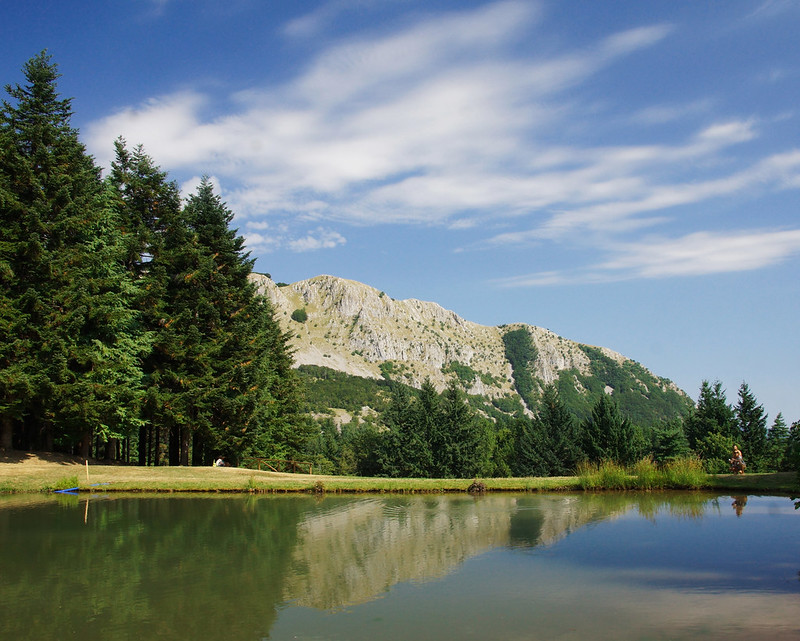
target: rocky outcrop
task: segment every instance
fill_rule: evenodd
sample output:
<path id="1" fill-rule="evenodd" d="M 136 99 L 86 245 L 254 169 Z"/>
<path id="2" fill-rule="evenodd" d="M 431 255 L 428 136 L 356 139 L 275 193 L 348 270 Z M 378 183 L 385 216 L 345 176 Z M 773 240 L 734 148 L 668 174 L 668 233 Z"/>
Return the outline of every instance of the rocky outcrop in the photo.
<path id="1" fill-rule="evenodd" d="M 291 333 L 296 365 L 313 365 L 324 366 L 356 376 L 380 379 L 385 369 L 391 368 L 392 376 L 416 387 L 429 377 L 440 391 L 457 371 L 466 392 L 492 398 L 514 394 L 511 366 L 505 356 L 503 336 L 508 331 L 524 328 L 530 335 L 537 354 L 531 373 L 544 384 L 555 381 L 564 370 L 583 375 L 590 375 L 590 358 L 581 345 L 540 327 L 518 324 L 495 327 L 483 326 L 466 320 L 435 303 L 411 299 L 399 301 L 372 287 L 346 279 L 324 275 L 280 287 L 265 275 L 253 274 L 252 278 L 259 292 L 271 299 L 281 325 Z M 607 348 L 596 348 L 606 357 L 619 364 L 630 362 L 627 358 Z M 670 382 L 654 377 L 641 385 L 645 391 L 648 385 L 670 386 Z M 303 323 L 291 319 L 296 310 L 304 310 L 306 319 Z M 576 378 L 576 390 L 582 385 Z"/>

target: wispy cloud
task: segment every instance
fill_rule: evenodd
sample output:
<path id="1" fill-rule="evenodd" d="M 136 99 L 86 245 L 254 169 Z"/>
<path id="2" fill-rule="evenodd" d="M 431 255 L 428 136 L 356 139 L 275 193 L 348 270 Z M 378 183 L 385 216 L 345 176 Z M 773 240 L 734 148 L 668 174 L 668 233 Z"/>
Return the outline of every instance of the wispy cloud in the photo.
<path id="1" fill-rule="evenodd" d="M 636 279 L 649 279 L 682 276 L 693 276 L 747 271 L 774 265 L 800 253 L 800 229 L 792 230 L 732 232 L 726 233 L 699 232 L 672 239 L 651 239 L 630 243 L 618 243 L 609 248 L 612 258 L 596 264 L 565 271 L 547 271 L 494 280 L 495 285 L 504 288 L 514 288 L 584 283 L 611 282 Z"/>
<path id="2" fill-rule="evenodd" d="M 446 14 L 431 14 L 395 28 L 384 24 L 380 32 L 328 42 L 296 77 L 279 85 L 255 88 L 223 99 L 201 91 L 185 91 L 154 98 L 104 118 L 85 129 L 90 150 L 105 164 L 117 135 L 140 144 L 166 169 L 215 175 L 252 248 L 267 250 L 278 245 L 297 251 L 339 247 L 346 241 L 336 226 L 373 224 L 444 225 L 451 229 L 487 229 L 483 248 L 596 234 L 601 252 L 634 230 L 652 229 L 676 216 L 676 209 L 757 189 L 774 191 L 800 188 L 800 150 L 739 157 L 732 150 L 758 141 L 763 123 L 754 117 L 723 117 L 708 121 L 711 99 L 700 97 L 683 105 L 668 102 L 633 108 L 627 119 L 643 140 L 649 127 L 691 119 L 695 127 L 683 126 L 672 142 L 600 143 L 591 128 L 625 116 L 582 99 L 581 89 L 610 68 L 669 41 L 678 28 L 670 24 L 644 25 L 576 46 L 529 46 L 547 28 L 537 3 L 509 1 Z M 340 0 L 286 26 L 287 33 L 300 38 L 321 34 L 333 20 L 363 6 L 359 0 Z M 288 231 L 267 237 L 261 225 L 266 219 L 281 222 Z M 562 276 L 550 274 L 520 280 L 534 285 L 557 280 Z M 635 273 L 634 269 L 602 267 L 600 273 Z M 498 221 L 510 225 L 501 235 L 496 233 Z"/>

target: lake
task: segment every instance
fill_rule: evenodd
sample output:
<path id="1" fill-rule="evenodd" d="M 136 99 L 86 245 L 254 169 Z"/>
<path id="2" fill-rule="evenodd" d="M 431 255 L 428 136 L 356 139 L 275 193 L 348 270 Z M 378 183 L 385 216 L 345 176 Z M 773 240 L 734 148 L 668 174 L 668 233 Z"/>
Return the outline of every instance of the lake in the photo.
<path id="1" fill-rule="evenodd" d="M 69 495 L 0 497 L 0 639 L 28 640 L 217 639 L 458 640 L 649 639 L 799 639 L 800 631 L 800 514 L 788 497 L 719 496 L 702 493 L 545 494 L 308 496 L 258 495 Z"/>

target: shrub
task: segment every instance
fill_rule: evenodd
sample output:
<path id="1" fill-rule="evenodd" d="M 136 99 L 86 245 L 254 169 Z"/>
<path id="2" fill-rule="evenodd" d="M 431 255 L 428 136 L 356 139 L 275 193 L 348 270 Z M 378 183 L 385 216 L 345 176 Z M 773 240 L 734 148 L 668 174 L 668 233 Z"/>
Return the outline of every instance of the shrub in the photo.
<path id="1" fill-rule="evenodd" d="M 659 469 L 655 462 L 650 458 L 643 458 L 634 465 L 631 471 L 635 477 L 635 485 L 637 489 L 648 490 L 664 488 L 665 482 L 664 474 Z"/>
<path id="2" fill-rule="evenodd" d="M 695 457 L 685 457 L 673 461 L 667 464 L 664 469 L 665 478 L 669 487 L 683 489 L 696 489 L 704 486 L 706 482 L 706 474 L 703 468 L 703 465 L 699 459 Z"/>
<path id="3" fill-rule="evenodd" d="M 632 487 L 633 481 L 627 470 L 623 467 L 611 461 L 604 461 L 598 464 L 581 463 L 578 467 L 579 484 L 584 489 L 593 489 L 624 490 Z"/>
<path id="4" fill-rule="evenodd" d="M 291 319 L 297 322 L 302 323 L 306 322 L 308 318 L 307 312 L 306 312 L 305 308 L 298 308 L 293 311 L 291 315 Z"/>

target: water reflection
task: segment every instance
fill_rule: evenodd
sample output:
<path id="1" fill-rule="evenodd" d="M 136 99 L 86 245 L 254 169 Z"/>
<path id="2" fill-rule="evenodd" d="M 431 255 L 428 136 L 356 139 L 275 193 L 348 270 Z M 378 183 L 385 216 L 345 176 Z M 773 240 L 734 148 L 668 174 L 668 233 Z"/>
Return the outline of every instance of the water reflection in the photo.
<path id="1" fill-rule="evenodd" d="M 754 613 L 746 628 L 766 638 L 789 625 L 785 601 L 798 605 L 798 517 L 789 500 L 742 496 L 716 497 L 698 493 L 602 494 L 347 497 L 273 496 L 179 498 L 106 496 L 0 497 L 0 603 L 13 604 L 13 615 L 0 617 L 0 638 L 121 639 L 152 637 L 157 639 L 357 638 L 452 638 L 456 628 L 464 638 L 547 638 L 543 632 L 573 638 L 564 629 L 591 631 L 574 617 L 581 608 L 608 626 L 616 619 L 630 626 L 666 626 L 680 607 L 696 632 L 717 619 L 710 609 L 727 612 L 735 604 L 772 599 L 764 607 L 772 619 Z M 546 618 L 538 636 L 525 633 L 534 616 Z M 397 618 L 402 630 L 388 634 L 384 628 Z M 632 638 L 618 632 L 592 638 Z"/>

